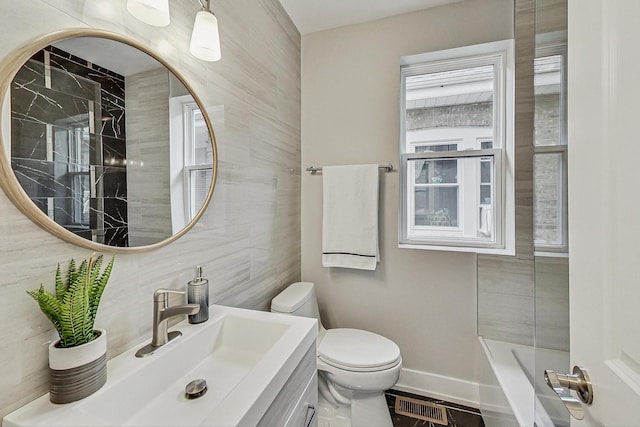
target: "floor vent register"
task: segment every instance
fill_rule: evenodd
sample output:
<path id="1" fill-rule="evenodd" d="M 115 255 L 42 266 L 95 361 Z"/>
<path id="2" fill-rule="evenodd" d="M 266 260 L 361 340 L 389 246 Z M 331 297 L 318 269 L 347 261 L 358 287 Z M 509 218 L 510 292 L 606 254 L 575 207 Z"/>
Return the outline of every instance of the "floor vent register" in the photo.
<path id="1" fill-rule="evenodd" d="M 395 405 L 395 412 L 398 414 L 421 420 L 427 421 L 446 426 L 448 424 L 447 417 L 446 407 L 444 406 L 420 400 L 402 396 L 396 396 Z"/>

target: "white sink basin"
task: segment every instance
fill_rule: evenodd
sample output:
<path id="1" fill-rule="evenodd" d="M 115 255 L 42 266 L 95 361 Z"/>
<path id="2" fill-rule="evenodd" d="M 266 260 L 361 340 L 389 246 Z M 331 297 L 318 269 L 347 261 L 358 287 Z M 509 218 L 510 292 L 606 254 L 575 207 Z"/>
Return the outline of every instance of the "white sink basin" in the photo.
<path id="1" fill-rule="evenodd" d="M 94 394 L 80 401 L 64 405 L 52 405 L 47 394 L 3 418 L 2 427 L 59 426 L 249 426 L 257 423 L 314 341 L 317 334 L 316 320 L 312 319 L 213 305 L 210 309 L 210 320 L 200 325 L 190 325 L 185 321 L 171 328 L 182 332 L 183 336 L 146 358 L 135 358 L 135 353 L 144 342 L 108 362 L 108 380 L 104 387 Z M 185 386 L 194 379 L 206 379 L 208 386 L 208 392 L 198 399 L 190 400 L 184 396 Z"/>

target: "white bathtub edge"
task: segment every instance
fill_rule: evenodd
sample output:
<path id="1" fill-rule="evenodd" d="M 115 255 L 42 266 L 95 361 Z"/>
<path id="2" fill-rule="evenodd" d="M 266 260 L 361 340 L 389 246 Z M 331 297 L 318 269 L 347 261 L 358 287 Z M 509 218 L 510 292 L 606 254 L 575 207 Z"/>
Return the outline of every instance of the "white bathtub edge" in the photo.
<path id="1" fill-rule="evenodd" d="M 508 344 L 484 338 L 479 336 L 480 342 L 496 378 L 509 404 L 516 419 L 520 426 L 531 426 L 536 425 L 542 427 L 553 426 L 554 424 L 540 403 L 533 386 L 519 365 L 512 351 L 513 348 L 531 349 L 518 344 Z"/>

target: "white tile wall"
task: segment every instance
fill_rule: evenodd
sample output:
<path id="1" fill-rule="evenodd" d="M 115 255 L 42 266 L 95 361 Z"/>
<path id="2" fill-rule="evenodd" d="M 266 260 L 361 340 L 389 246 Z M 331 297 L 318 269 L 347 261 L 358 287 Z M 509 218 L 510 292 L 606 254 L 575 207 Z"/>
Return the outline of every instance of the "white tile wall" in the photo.
<path id="1" fill-rule="evenodd" d="M 85 2 L 77 0 L 31 0 L 27 2 L 0 0 L 0 60 L 6 59 L 15 48 L 38 36 L 66 28 L 90 26 L 129 35 L 162 55 L 181 72 L 202 98 L 206 108 L 223 106 L 224 116 L 216 130 L 219 154 L 218 181 L 211 205 L 198 224 L 187 234 L 169 246 L 151 252 L 133 255 L 117 255 L 113 273 L 98 314 L 97 325 L 108 329 L 109 357 L 150 337 L 152 291 L 159 287 L 182 288 L 191 277 L 194 265 L 201 264 L 210 279 L 211 302 L 265 309 L 271 297 L 287 284 L 300 278 L 300 36 L 277 0 L 241 0 L 213 2 L 213 9 L 220 22 L 223 60 L 217 63 L 205 63 L 192 57 L 187 48 L 194 15 L 199 10 L 198 2 L 190 0 L 171 0 L 172 22 L 167 28 L 155 28 L 139 22 L 126 13 L 123 0 L 86 0 L 107 2 L 116 8 L 115 22 L 83 15 Z M 87 257 L 89 251 L 70 245 L 46 233 L 21 214 L 0 191 L 0 418 L 47 391 L 47 343 L 56 336 L 48 322 L 25 292 L 41 284 L 51 285 L 57 263 Z"/>

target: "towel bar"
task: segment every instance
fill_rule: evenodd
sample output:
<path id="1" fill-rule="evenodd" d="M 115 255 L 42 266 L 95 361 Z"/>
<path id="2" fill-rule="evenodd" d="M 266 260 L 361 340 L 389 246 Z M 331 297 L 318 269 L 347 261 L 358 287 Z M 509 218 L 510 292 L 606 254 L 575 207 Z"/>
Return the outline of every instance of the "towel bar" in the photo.
<path id="1" fill-rule="evenodd" d="M 305 169 L 313 175 L 320 171 L 321 172 L 322 171 L 322 167 L 318 167 L 312 166 Z M 390 172 L 394 170 L 392 164 L 388 164 L 384 165 L 378 165 L 379 168 L 385 170 L 386 172 Z"/>

